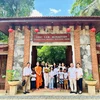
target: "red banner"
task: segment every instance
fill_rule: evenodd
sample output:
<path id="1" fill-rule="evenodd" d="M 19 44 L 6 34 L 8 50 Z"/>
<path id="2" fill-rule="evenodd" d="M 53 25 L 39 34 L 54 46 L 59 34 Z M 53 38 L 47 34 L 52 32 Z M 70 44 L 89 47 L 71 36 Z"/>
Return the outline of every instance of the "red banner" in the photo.
<path id="1" fill-rule="evenodd" d="M 65 34 L 34 34 L 33 37 L 33 42 L 70 42 L 70 37 L 71 39 L 70 34 L 71 33 L 67 33 Z"/>

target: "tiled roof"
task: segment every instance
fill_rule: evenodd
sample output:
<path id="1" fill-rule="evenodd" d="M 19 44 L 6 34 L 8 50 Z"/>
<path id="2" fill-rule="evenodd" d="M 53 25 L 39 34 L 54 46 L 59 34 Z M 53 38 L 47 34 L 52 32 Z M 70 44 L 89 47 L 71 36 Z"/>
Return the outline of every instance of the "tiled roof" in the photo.
<path id="1" fill-rule="evenodd" d="M 80 24 L 86 25 L 90 25 L 90 24 L 95 26 L 96 25 L 100 23 L 100 16 L 39 16 L 41 17 L 35 16 L 37 17 L 23 17 L 13 18 L 15 17 L 9 18 L 0 18 L 0 31 L 2 31 L 7 34 L 7 29 L 8 31 L 9 26 L 14 26 L 12 25 L 18 26 L 23 25 L 21 26 L 27 25 L 32 25 L 30 26 L 34 25 L 32 26 L 40 25 L 38 26 L 45 25 L 51 25 L 53 22 L 53 25 L 82 25 Z"/>
<path id="2" fill-rule="evenodd" d="M 38 18 L 100 18 L 100 16 L 33 16 L 35 17 L 1 17 L 0 19 L 24 19 L 25 18 L 25 19 Z"/>

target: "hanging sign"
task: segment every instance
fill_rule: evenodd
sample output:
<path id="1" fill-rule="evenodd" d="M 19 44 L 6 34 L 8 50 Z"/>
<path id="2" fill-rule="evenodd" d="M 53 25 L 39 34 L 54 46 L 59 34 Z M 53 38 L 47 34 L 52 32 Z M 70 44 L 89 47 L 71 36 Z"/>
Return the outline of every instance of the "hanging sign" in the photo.
<path id="1" fill-rule="evenodd" d="M 67 33 L 63 34 L 34 34 L 33 37 L 33 42 L 70 42 L 71 40 L 71 38 L 70 33 Z"/>

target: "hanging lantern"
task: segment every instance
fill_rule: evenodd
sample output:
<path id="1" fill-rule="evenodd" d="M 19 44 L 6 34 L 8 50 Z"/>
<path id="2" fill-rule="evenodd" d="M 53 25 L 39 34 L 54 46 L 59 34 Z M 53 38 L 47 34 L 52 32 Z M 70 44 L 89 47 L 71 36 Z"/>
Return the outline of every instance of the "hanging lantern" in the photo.
<path id="1" fill-rule="evenodd" d="M 65 30 L 69 33 L 71 30 L 72 29 L 68 28 Z"/>
<path id="2" fill-rule="evenodd" d="M 38 31 L 39 33 L 39 29 L 36 28 L 34 31 L 37 33 Z"/>
<path id="3" fill-rule="evenodd" d="M 8 30 L 9 33 L 12 33 L 13 31 L 12 27 L 11 29 L 10 27 Z"/>
<path id="4" fill-rule="evenodd" d="M 96 32 L 96 29 L 93 27 L 91 30 L 91 32 Z"/>

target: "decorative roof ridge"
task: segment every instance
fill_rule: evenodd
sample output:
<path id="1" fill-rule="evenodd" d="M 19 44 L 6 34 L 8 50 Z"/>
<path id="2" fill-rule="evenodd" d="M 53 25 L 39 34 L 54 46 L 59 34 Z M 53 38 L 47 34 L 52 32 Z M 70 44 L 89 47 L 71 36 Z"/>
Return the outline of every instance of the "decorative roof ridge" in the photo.
<path id="1" fill-rule="evenodd" d="M 0 17 L 0 19 L 21 19 L 25 18 L 26 19 L 39 18 L 100 18 L 100 16 L 35 16 L 33 17 Z"/>

